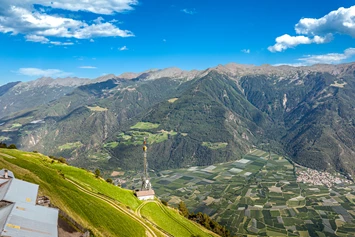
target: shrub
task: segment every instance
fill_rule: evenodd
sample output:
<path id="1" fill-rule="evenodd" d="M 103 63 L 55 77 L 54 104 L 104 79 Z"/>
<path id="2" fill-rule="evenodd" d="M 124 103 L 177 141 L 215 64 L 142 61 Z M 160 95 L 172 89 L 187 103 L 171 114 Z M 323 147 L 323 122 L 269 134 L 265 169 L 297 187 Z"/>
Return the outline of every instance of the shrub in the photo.
<path id="1" fill-rule="evenodd" d="M 97 178 L 101 177 L 101 173 L 99 169 L 96 169 L 95 172 L 95 177 Z"/>
<path id="2" fill-rule="evenodd" d="M 8 146 L 8 149 L 17 149 L 16 145 L 14 144 L 12 144 Z"/>

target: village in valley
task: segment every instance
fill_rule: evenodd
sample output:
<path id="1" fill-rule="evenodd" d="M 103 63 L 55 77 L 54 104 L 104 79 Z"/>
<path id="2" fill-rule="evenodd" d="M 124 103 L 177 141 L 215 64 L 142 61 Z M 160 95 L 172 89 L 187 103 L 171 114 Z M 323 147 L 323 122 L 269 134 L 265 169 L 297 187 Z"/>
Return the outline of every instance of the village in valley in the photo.
<path id="1" fill-rule="evenodd" d="M 181 201 L 185 202 L 192 212 L 202 212 L 208 214 L 230 229 L 232 234 L 239 236 L 342 236 L 352 236 L 355 231 L 355 184 L 343 176 L 337 173 L 322 172 L 300 166 L 279 155 L 256 149 L 242 159 L 226 163 L 217 164 L 205 167 L 191 167 L 183 169 L 169 170 L 158 172 L 150 171 L 151 181 L 157 196 L 176 208 Z M 126 173 L 119 177 L 122 187 L 133 189 L 140 186 L 140 179 L 132 179 L 134 174 Z"/>

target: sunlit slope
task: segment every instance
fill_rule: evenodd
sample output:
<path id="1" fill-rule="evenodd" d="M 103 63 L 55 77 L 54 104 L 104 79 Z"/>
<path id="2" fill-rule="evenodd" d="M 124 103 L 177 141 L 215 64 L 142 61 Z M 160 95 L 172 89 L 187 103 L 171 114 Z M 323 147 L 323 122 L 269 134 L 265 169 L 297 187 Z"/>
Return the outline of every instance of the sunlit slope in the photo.
<path id="1" fill-rule="evenodd" d="M 151 222 L 146 220 L 133 212 L 143 203 L 137 199 L 132 192 L 109 184 L 102 179 L 95 178 L 94 174 L 86 170 L 70 166 L 54 161 L 46 156 L 38 153 L 25 152 L 17 150 L 0 149 L 0 168 L 5 168 L 14 172 L 16 177 L 31 182 L 36 183 L 40 185 L 40 194 L 50 197 L 52 203 L 67 213 L 83 226 L 92 231 L 95 236 L 164 236 L 164 228 L 158 227 L 154 227 Z M 208 236 L 203 228 L 195 225 L 186 219 L 182 218 L 179 214 L 174 212 L 174 219 L 179 221 L 169 223 L 173 226 L 180 226 L 180 218 L 190 223 L 192 229 L 191 232 L 200 234 L 202 236 Z M 154 219 L 149 214 L 145 218 Z M 154 223 L 159 226 L 161 223 Z"/>
<path id="2" fill-rule="evenodd" d="M 173 236 L 177 237 L 192 236 L 219 236 L 211 232 L 209 233 L 202 231 L 200 227 L 196 224 L 192 222 L 178 214 L 172 209 L 165 206 L 160 203 L 156 202 L 146 202 L 141 205 L 138 210 L 139 214 L 156 224 L 166 232 Z"/>

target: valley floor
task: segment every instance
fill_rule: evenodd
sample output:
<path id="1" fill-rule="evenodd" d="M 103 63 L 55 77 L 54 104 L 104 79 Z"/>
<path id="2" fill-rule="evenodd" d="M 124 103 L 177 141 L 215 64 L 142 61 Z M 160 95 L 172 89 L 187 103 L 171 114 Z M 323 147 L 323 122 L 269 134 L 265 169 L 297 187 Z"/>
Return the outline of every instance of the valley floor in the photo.
<path id="1" fill-rule="evenodd" d="M 236 236 L 318 236 L 355 236 L 355 185 L 338 174 L 322 174 L 300 166 L 295 166 L 282 156 L 259 150 L 255 150 L 242 159 L 236 161 L 204 167 L 191 167 L 187 169 L 169 170 L 151 174 L 154 189 L 161 199 L 168 201 L 169 205 L 176 206 L 181 200 L 185 202 L 191 211 L 206 213 L 222 224 L 227 226 Z M 323 179 L 324 183 L 312 184 L 315 182 L 306 182 L 306 174 L 312 175 L 317 182 L 324 176 L 329 178 Z M 126 186 L 130 187 L 136 185 L 136 179 L 131 182 L 127 181 Z"/>

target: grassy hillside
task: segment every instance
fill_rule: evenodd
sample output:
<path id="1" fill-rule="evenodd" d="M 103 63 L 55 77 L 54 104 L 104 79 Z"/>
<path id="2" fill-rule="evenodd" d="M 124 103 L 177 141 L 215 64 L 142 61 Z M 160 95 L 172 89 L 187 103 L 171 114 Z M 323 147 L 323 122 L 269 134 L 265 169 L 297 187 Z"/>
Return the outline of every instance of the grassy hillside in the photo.
<path id="1" fill-rule="evenodd" d="M 14 172 L 17 178 L 32 182 L 40 185 L 40 193 L 49 197 L 52 203 L 67 213 L 83 226 L 92 231 L 95 236 L 163 236 L 163 233 L 156 228 L 152 227 L 152 224 L 139 216 L 132 213 L 142 202 L 137 199 L 131 191 L 119 188 L 107 183 L 102 179 L 95 178 L 94 174 L 88 171 L 63 164 L 53 160 L 39 153 L 23 152 L 18 150 L 0 149 L 0 168 L 5 168 Z M 194 228 L 193 233 L 197 229 L 203 236 L 205 232 L 194 225 L 190 224 Z M 178 213 L 173 213 L 175 220 L 181 218 Z M 171 222 L 172 225 L 181 225 L 178 223 Z M 153 219 L 149 214 L 146 218 Z"/>
<path id="2" fill-rule="evenodd" d="M 144 205 L 141 209 L 142 216 L 147 217 L 151 221 L 158 224 L 163 230 L 176 237 L 195 236 L 210 236 L 210 235 L 201 230 L 198 226 L 182 216 L 178 215 L 175 211 L 160 204 L 155 202 L 149 202 Z"/>

